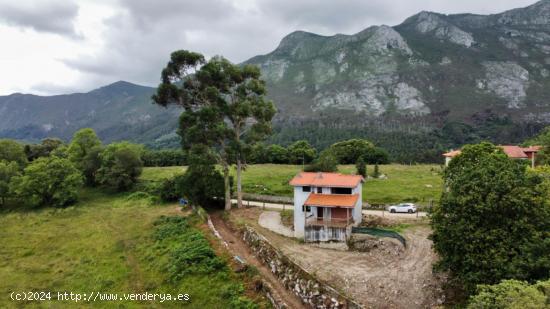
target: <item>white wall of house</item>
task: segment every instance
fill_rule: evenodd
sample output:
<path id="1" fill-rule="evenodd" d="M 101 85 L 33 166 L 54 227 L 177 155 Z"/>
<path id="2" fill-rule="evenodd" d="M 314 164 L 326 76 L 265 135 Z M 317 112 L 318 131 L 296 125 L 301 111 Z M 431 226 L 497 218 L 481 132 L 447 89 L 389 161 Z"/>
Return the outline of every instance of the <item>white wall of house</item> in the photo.
<path id="1" fill-rule="evenodd" d="M 304 238 L 305 220 L 305 215 L 306 215 L 302 209 L 302 207 L 309 196 L 310 192 L 303 192 L 303 187 L 297 185 L 294 189 L 294 233 L 295 237 L 300 238 Z"/>
<path id="2" fill-rule="evenodd" d="M 361 182 L 352 190 L 352 194 L 356 194 L 360 195 L 353 210 L 353 214 L 354 224 L 356 226 L 360 224 L 362 220 L 362 184 Z"/>

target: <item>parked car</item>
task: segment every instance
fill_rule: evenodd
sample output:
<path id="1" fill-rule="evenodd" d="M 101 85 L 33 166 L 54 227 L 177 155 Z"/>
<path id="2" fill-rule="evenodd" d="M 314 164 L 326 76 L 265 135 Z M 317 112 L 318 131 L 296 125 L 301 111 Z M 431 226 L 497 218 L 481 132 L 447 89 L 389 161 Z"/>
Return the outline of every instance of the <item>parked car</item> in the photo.
<path id="1" fill-rule="evenodd" d="M 393 205 L 388 208 L 388 211 L 392 213 L 416 213 L 417 209 L 415 204 L 411 203 L 401 203 L 397 205 Z"/>

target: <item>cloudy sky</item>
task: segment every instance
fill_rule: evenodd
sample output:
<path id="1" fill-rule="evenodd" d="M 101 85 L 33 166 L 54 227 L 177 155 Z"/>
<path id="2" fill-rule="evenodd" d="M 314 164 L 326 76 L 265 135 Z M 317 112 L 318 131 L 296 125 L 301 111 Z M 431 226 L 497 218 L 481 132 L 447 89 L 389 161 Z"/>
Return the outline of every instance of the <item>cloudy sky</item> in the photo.
<path id="1" fill-rule="evenodd" d="M 489 1 L 467 0 L 223 0 L 6 0 L 0 0 L 0 96 L 16 92 L 47 95 L 89 90 L 120 80 L 146 85 L 157 85 L 160 73 L 171 51 L 178 49 L 187 49 L 200 52 L 208 56 L 222 55 L 234 62 L 240 62 L 258 54 L 265 54 L 275 49 L 281 38 L 295 30 L 302 30 L 328 35 L 337 33 L 352 34 L 372 25 L 395 25 L 419 11 L 426 10 L 450 14 L 469 12 L 483 14 L 495 13 L 532 4 L 536 0 L 509 0 Z"/>

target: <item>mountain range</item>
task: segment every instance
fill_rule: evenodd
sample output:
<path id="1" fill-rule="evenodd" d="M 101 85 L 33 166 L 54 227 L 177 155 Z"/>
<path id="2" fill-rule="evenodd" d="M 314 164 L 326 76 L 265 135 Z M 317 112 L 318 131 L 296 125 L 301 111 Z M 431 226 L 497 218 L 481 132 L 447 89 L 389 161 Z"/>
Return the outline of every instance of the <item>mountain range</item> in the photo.
<path id="1" fill-rule="evenodd" d="M 285 144 L 304 137 L 320 149 L 341 138 L 365 137 L 388 149 L 393 158 L 402 161 L 429 161 L 436 158 L 441 150 L 484 139 L 499 143 L 515 143 L 535 134 L 550 121 L 550 0 L 542 0 L 530 6 L 492 15 L 459 14 L 447 15 L 430 12 L 420 12 L 396 26 L 373 26 L 352 35 L 325 36 L 299 31 L 287 35 L 273 52 L 251 58 L 244 63 L 259 65 L 268 86 L 269 96 L 278 108 L 275 124 L 275 133 L 270 142 Z M 20 94 L 0 97 L 0 136 L 29 140 L 35 140 L 52 135 L 67 139 L 79 127 L 93 127 L 105 141 L 128 139 L 160 147 L 177 145 L 177 137 L 174 132 L 179 112 L 176 108 L 165 109 L 151 104 L 150 97 L 155 89 L 122 82 L 118 82 L 86 93 L 44 97 Z"/>

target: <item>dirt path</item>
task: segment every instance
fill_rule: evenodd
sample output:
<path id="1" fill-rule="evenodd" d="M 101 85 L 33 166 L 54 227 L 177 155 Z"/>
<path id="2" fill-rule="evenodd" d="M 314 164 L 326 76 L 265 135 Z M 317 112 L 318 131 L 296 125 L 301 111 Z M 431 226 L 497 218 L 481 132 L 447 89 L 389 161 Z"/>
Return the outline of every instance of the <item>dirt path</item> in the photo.
<path id="1" fill-rule="evenodd" d="M 262 264 L 250 251 L 246 245 L 236 234 L 223 220 L 220 212 L 216 212 L 210 214 L 213 225 L 220 234 L 223 239 L 227 242 L 230 253 L 245 259 L 247 263 L 256 267 L 265 281 L 269 283 L 276 294 L 283 299 L 289 308 L 306 308 L 298 297 L 294 294 L 286 289 L 272 273 L 269 268 Z"/>

